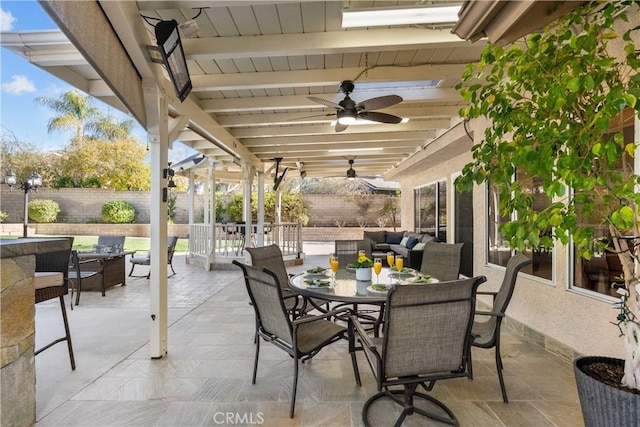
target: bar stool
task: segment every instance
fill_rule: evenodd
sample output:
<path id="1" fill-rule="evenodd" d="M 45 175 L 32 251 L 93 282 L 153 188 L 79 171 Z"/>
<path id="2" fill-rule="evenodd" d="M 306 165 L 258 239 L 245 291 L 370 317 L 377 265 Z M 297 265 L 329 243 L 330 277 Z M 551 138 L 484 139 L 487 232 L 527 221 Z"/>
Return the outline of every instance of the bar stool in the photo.
<path id="1" fill-rule="evenodd" d="M 70 238 L 71 242 L 68 249 L 49 253 L 36 254 L 36 266 L 34 279 L 35 299 L 36 304 L 56 298 L 59 299 L 64 324 L 65 334 L 63 337 L 54 340 L 34 352 L 34 356 L 58 343 L 66 341 L 72 370 L 76 368 L 69 325 L 64 301 L 64 297 L 68 292 L 68 272 L 71 249 L 73 238 Z"/>

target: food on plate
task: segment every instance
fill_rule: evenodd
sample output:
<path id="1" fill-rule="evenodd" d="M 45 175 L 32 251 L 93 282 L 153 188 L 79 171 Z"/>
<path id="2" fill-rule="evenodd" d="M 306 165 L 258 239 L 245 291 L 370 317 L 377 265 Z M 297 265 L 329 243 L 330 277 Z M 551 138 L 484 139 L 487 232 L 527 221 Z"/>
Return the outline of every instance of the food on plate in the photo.
<path id="1" fill-rule="evenodd" d="M 329 287 L 330 285 L 330 281 L 326 280 L 310 279 L 305 279 L 304 282 L 308 285 L 314 287 Z"/>
<path id="2" fill-rule="evenodd" d="M 307 273 L 314 274 L 320 274 L 325 273 L 326 269 L 327 268 L 319 267 L 315 267 L 307 270 Z"/>

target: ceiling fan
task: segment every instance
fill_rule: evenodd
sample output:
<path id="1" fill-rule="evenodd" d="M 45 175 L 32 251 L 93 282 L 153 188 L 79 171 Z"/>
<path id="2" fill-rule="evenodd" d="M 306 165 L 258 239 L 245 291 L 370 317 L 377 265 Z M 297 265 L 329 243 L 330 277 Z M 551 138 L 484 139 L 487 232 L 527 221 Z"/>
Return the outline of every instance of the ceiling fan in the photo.
<path id="1" fill-rule="evenodd" d="M 403 101 L 402 97 L 395 95 L 389 95 L 373 98 L 357 103 L 350 98 L 350 93 L 352 93 L 355 87 L 354 82 L 350 80 L 346 80 L 340 83 L 340 91 L 345 94 L 345 98 L 337 104 L 331 101 L 316 97 L 308 97 L 309 100 L 336 109 L 337 121 L 335 128 L 335 132 L 341 132 L 347 129 L 350 124 L 354 124 L 358 119 L 362 119 L 375 122 L 397 124 L 401 122 L 403 118 L 385 113 L 373 111 L 379 109 L 389 107 L 397 104 Z"/>

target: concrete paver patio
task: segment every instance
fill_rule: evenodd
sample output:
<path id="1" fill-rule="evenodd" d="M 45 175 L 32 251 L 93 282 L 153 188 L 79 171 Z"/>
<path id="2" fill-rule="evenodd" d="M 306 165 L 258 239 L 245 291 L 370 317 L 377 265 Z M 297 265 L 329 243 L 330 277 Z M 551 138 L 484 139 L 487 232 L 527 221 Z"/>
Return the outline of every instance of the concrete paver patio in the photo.
<path id="1" fill-rule="evenodd" d="M 239 269 L 205 271 L 185 264 L 183 255 L 176 255 L 174 266 L 178 274 L 169 279 L 169 344 L 167 357 L 151 360 L 148 349 L 149 281 L 143 278 L 128 278 L 127 286 L 111 288 L 104 299 L 98 292 L 83 292 L 80 305 L 69 313 L 77 370 L 71 371 L 65 345 L 57 345 L 36 357 L 37 426 L 110 426 L 131 425 L 148 426 L 237 425 L 293 426 L 360 426 L 362 405 L 375 391 L 375 384 L 365 358 L 358 355 L 363 387 L 355 385 L 346 342 L 339 342 L 323 350 L 311 361 L 301 365 L 295 419 L 287 418 L 293 372 L 292 360 L 282 351 L 268 344 L 261 345 L 257 384 L 252 385 L 254 317 Z M 510 400 L 509 404 L 502 403 L 492 350 L 473 349 L 474 378 L 441 381 L 432 393 L 451 408 L 463 426 L 583 426 L 571 364 L 504 330 L 503 335 L 504 373 Z M 54 301 L 37 305 L 36 331 L 38 344 L 58 335 L 62 327 L 58 306 Z M 293 274 L 317 265 L 326 265 L 331 245 L 305 242 L 306 264 L 289 268 Z M 375 425 L 390 426 L 399 412 L 395 406 L 383 403 L 374 407 Z M 433 425 L 415 415 L 404 422 L 406 426 Z"/>

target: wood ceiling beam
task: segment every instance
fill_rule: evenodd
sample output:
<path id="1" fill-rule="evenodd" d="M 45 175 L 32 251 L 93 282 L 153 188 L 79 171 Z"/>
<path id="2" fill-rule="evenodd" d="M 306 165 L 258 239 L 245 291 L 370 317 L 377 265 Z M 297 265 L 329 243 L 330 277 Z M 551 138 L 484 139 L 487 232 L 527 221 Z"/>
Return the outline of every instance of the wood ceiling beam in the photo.
<path id="1" fill-rule="evenodd" d="M 198 75 L 192 75 L 193 92 L 279 88 L 312 87 L 337 85 L 340 81 L 358 76 L 362 72 L 362 68 L 339 68 L 319 70 L 300 70 L 220 74 Z M 438 80 L 462 75 L 467 64 L 443 64 L 441 65 L 423 65 L 407 67 L 381 67 L 368 70 L 367 75 L 359 77 L 358 82 L 412 81 L 416 81 L 416 75 L 422 80 Z"/>
<path id="2" fill-rule="evenodd" d="M 308 99 L 308 95 L 293 95 L 289 96 L 271 96 L 244 98 L 210 99 L 205 99 L 198 102 L 204 111 L 214 113 L 239 112 L 270 110 L 276 111 L 291 109 L 312 109 L 329 111 L 326 107 Z M 462 103 L 462 98 L 458 91 L 452 88 L 423 88 L 412 90 L 398 90 L 373 92 L 365 91 L 360 91 L 353 96 L 356 101 L 360 99 L 364 100 L 374 96 L 380 96 L 396 94 L 404 99 L 403 103 L 415 101 L 419 102 L 450 103 Z M 313 96 L 320 97 L 336 103 L 343 99 L 345 95 L 333 93 L 334 94 L 313 94 Z M 334 80 L 333 84 L 338 83 Z"/>
<path id="3" fill-rule="evenodd" d="M 385 29 L 354 30 L 295 34 L 190 38 L 181 40 L 188 60 L 206 61 L 222 59 L 255 58 L 355 53 L 374 51 L 393 51 L 413 49 L 430 49 L 479 46 L 486 43 L 472 44 L 459 38 L 448 30 L 417 28 L 391 28 Z"/>

